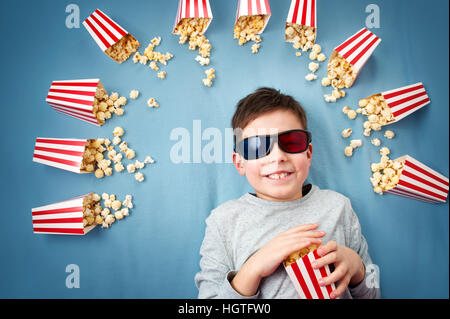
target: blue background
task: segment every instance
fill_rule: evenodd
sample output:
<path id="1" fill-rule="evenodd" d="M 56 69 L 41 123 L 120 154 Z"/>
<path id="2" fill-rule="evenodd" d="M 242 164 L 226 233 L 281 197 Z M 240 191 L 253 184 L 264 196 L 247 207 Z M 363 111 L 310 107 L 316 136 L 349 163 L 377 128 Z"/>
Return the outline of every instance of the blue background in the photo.
<path id="1" fill-rule="evenodd" d="M 333 48 L 365 25 L 367 4 L 376 3 L 380 8 L 381 28 L 371 30 L 383 40 L 363 69 L 345 98 L 328 105 L 321 96 L 331 90 L 320 86 L 320 80 L 326 73 L 326 62 L 320 64 L 317 81 L 306 82 L 308 55 L 296 56 L 292 45 L 284 42 L 283 29 L 291 0 L 271 1 L 272 16 L 264 33 L 260 52 L 252 56 L 249 44 L 240 48 L 232 35 L 237 1 L 210 0 L 214 19 L 206 33 L 213 46 L 210 67 L 216 68 L 216 78 L 212 88 L 203 87 L 204 69 L 194 59 L 196 54 L 185 45 L 178 44 L 178 37 L 171 32 L 179 1 L 96 1 L 75 1 L 79 7 L 81 22 L 98 7 L 125 28 L 141 42 L 141 54 L 154 35 L 163 37 L 157 51 L 174 53 L 174 57 L 163 70 L 167 71 L 167 78 L 161 81 L 150 68 L 129 61 L 119 64 L 104 55 L 81 24 L 79 30 L 65 27 L 67 1 L 1 1 L 0 21 L 3 43 L 1 54 L 2 130 L 1 185 L 2 221 L 0 225 L 0 298 L 196 298 L 197 292 L 193 278 L 199 267 L 199 249 L 204 235 L 205 219 L 213 208 L 252 189 L 223 155 L 223 163 L 175 164 L 170 161 L 170 150 L 176 142 L 169 139 L 172 130 L 178 127 L 185 128 L 190 132 L 192 142 L 194 120 L 201 120 L 202 131 L 209 127 L 218 128 L 224 137 L 238 100 L 260 86 L 271 86 L 297 98 L 307 111 L 314 149 L 309 181 L 321 187 L 335 190 L 349 197 L 358 216 L 373 260 L 381 269 L 382 298 L 449 298 L 449 219 L 448 204 L 428 204 L 391 195 L 380 196 L 371 191 L 369 163 L 379 161 L 378 151 L 362 133 L 363 116 L 351 121 L 340 111 L 345 104 L 355 109 L 359 99 L 372 94 L 423 81 L 432 103 L 390 127 L 397 135 L 392 141 L 381 136 L 384 131 L 374 132 L 392 152 L 391 159 L 407 154 L 449 177 L 448 26 L 448 1 L 354 1 L 318 0 L 318 40 L 328 58 Z M 144 168 L 145 182 L 139 183 L 125 171 L 99 181 L 93 174 L 80 175 L 32 162 L 35 137 L 86 138 L 111 137 L 113 127 L 121 125 L 126 131 L 124 138 L 137 153 L 138 160 L 150 154 L 157 162 Z M 90 191 L 113 193 L 123 199 L 126 194 L 134 195 L 135 206 L 129 217 L 115 223 L 108 230 L 97 227 L 85 236 L 36 235 L 32 231 L 31 208 L 75 197 Z M 142 93 L 138 100 L 129 100 L 123 117 L 114 116 L 99 128 L 56 112 L 44 101 L 52 80 L 100 78 L 108 92 L 116 91 L 127 97 L 131 89 L 137 89 Z M 352 138 L 362 138 L 364 145 L 350 158 L 344 157 L 343 150 L 349 141 L 340 137 L 341 129 L 353 128 Z M 67 264 L 77 264 L 80 269 L 80 288 L 67 289 L 65 285 Z M 148 109 L 145 101 L 154 96 L 160 103 L 159 109 Z"/>

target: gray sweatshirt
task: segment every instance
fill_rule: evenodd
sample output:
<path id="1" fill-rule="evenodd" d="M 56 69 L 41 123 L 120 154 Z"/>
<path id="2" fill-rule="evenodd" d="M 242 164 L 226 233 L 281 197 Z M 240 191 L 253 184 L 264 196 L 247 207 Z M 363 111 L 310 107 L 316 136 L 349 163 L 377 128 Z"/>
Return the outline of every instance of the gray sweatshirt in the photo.
<path id="1" fill-rule="evenodd" d="M 258 198 L 253 194 L 247 193 L 238 199 L 227 201 L 212 211 L 206 222 L 207 227 L 200 251 L 201 258 L 200 265 L 201 271 L 195 275 L 195 282 L 199 290 L 198 298 L 219 298 L 223 299 L 236 298 L 246 299 L 253 298 L 299 298 L 299 297 L 282 264 L 269 276 L 262 279 L 256 294 L 249 297 L 243 296 L 233 289 L 230 283 L 237 272 L 249 257 L 280 233 L 296 226 L 311 223 L 319 223 L 318 230 L 325 231 L 326 235 L 322 239 L 323 244 L 331 240 L 336 241 L 338 245 L 345 245 L 358 253 L 366 267 L 366 277 L 368 276 L 368 265 L 372 264 L 367 243 L 361 232 L 360 224 L 348 198 L 336 192 L 329 190 L 321 190 L 317 186 L 309 184 L 303 187 L 303 198 L 286 202 L 276 202 Z M 340 298 L 380 298 L 379 288 L 368 288 L 375 285 L 366 285 L 366 278 L 360 284 L 352 288 L 348 288 Z"/>

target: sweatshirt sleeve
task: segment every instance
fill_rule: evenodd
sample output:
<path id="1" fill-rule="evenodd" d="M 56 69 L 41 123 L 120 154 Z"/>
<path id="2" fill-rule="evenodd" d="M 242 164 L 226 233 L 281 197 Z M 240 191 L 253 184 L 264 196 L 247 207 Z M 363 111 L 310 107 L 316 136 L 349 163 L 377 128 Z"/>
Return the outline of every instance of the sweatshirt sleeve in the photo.
<path id="1" fill-rule="evenodd" d="M 259 291 L 253 296 L 242 296 L 231 286 L 231 282 L 237 272 L 233 267 L 232 263 L 224 242 L 214 219 L 211 216 L 206 219 L 206 225 L 205 235 L 200 250 L 201 259 L 200 262 L 201 271 L 195 275 L 195 283 L 199 291 L 198 298 L 201 299 L 207 298 L 230 299 L 256 299 L 259 295 Z"/>
<path id="2" fill-rule="evenodd" d="M 346 228 L 346 246 L 358 253 L 364 264 L 365 268 L 365 276 L 361 283 L 354 287 L 349 287 L 350 294 L 356 299 L 375 299 L 380 298 L 379 273 L 378 267 L 374 265 L 368 252 L 368 245 L 366 239 L 362 234 L 360 224 L 357 216 L 352 208 L 350 201 L 347 198 L 346 206 L 349 222 Z"/>

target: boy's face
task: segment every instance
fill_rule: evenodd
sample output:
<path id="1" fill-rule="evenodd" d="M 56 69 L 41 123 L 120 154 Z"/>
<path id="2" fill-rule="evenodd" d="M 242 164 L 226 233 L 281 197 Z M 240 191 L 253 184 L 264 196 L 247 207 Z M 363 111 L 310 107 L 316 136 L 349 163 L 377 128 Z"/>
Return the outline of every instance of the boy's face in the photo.
<path id="1" fill-rule="evenodd" d="M 308 175 L 312 154 L 312 145 L 310 144 L 305 152 L 295 154 L 285 153 L 276 142 L 269 154 L 258 159 L 250 160 L 246 160 L 237 153 L 233 153 L 233 162 L 240 175 L 246 175 L 248 181 L 255 190 L 257 196 L 263 199 L 274 201 L 288 201 L 297 199 L 302 197 L 302 187 Z M 299 119 L 290 110 L 277 110 L 260 116 L 248 124 L 242 131 L 242 139 L 252 136 L 259 135 L 268 135 L 296 129 L 304 129 Z M 276 173 L 280 174 L 285 172 L 289 174 L 285 177 L 276 180 L 272 174 Z"/>

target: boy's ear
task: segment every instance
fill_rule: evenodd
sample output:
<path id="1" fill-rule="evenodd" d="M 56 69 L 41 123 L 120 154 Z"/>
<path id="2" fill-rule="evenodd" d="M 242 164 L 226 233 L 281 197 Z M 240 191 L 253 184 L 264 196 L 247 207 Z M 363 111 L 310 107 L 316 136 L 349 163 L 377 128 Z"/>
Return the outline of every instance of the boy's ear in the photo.
<path id="1" fill-rule="evenodd" d="M 238 153 L 234 152 L 233 151 L 232 160 L 233 158 L 233 163 L 235 167 L 240 175 L 245 175 L 245 171 L 244 160 Z"/>
<path id="2" fill-rule="evenodd" d="M 312 154 L 313 148 L 311 143 L 310 143 L 306 152 L 308 160 L 309 160 L 309 161 L 311 165 Z"/>

